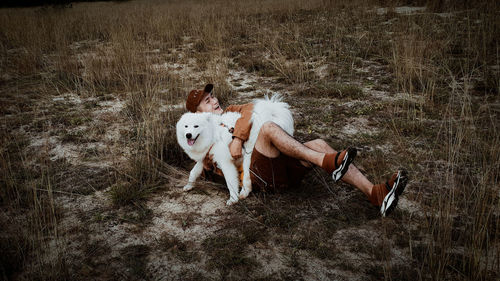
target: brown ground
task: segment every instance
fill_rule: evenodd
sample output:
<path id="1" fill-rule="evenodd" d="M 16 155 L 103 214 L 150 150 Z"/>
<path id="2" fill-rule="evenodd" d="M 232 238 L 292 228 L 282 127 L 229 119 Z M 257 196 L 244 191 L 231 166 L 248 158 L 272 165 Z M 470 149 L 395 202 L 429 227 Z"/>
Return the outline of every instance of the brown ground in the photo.
<path id="1" fill-rule="evenodd" d="M 1 275 L 4 279 L 150 280 L 283 280 L 415 280 L 445 277 L 452 280 L 472 278 L 479 267 L 481 279 L 495 279 L 499 275 L 498 204 L 500 194 L 482 195 L 491 204 L 484 208 L 486 220 L 478 222 L 460 211 L 460 201 L 450 207 L 445 202 L 450 194 L 464 195 L 458 191 L 450 191 L 473 173 L 453 162 L 453 145 L 444 146 L 439 139 L 445 138 L 453 118 L 443 118 L 447 109 L 455 99 L 428 109 L 429 97 L 402 89 L 394 65 L 365 49 L 366 54 L 334 60 L 316 51 L 305 58 L 269 57 L 269 49 L 255 55 L 255 48 L 244 43 L 235 55 L 215 55 L 192 36 L 183 36 L 175 47 L 161 47 L 142 50 L 151 66 L 148 76 L 173 76 L 177 86 L 151 85 L 153 93 L 170 98 L 150 98 L 146 92 L 115 89 L 108 91 L 61 86 L 59 74 L 49 71 L 30 77 L 13 72 L 4 63 L 0 85 L 2 111 L 0 122 L 3 132 L 2 169 L 6 193 L 2 194 L 0 224 L 1 249 L 7 254 L 2 258 Z M 164 134 L 143 130 L 146 101 L 151 101 L 151 115 L 160 118 L 155 128 L 171 128 L 183 109 L 182 96 L 192 87 L 202 87 L 204 82 L 215 82 L 225 103 L 245 103 L 267 94 L 281 93 L 291 106 L 296 122 L 296 137 L 303 142 L 317 138 L 326 139 L 336 150 L 355 145 L 359 152 L 354 163 L 375 183 L 384 180 L 399 167 L 406 167 L 411 179 L 396 211 L 389 218 L 382 218 L 361 192 L 346 184 L 334 184 L 322 170 L 315 170 L 304 180 L 301 189 L 276 194 L 254 193 L 234 206 L 224 205 L 229 193 L 221 180 L 199 182 L 191 192 L 182 192 L 192 162 L 184 156 L 157 155 L 141 170 L 141 152 L 157 143 L 166 147 L 175 143 L 155 138 Z M 71 57 L 83 60 L 106 56 L 114 47 L 97 39 L 71 42 Z M 374 8 L 370 13 L 382 27 L 426 11 L 402 7 L 388 11 Z M 498 120 L 498 92 L 485 96 L 477 88 L 469 95 L 474 113 L 483 103 L 489 117 Z M 474 259 L 467 255 L 470 237 L 460 233 L 468 231 L 476 234 L 476 223 L 487 226 L 487 244 L 477 245 Z M 322 21 L 322 11 L 297 11 L 305 26 Z M 453 83 L 463 90 L 481 79 L 470 77 Z M 343 39 L 365 43 L 362 29 Z M 11 60 L 21 49 L 4 49 L 3 61 Z M 484 161 L 498 168 L 498 149 L 492 149 L 492 158 Z M 81 80 L 94 76 L 79 68 Z M 29 188 L 12 189 L 10 183 L 21 183 Z M 492 184 L 498 183 L 498 172 L 492 172 Z M 208 61 L 203 61 L 202 52 L 210 53 Z M 141 143 L 142 134 L 153 141 Z M 498 77 L 498 63 L 492 67 Z M 172 89 L 183 90 L 172 96 Z M 450 231 L 445 237 L 439 230 Z M 449 15 L 435 14 L 438 19 Z M 498 122 L 491 128 L 498 131 Z M 447 217 L 444 222 L 435 217 Z M 436 95 L 435 100 L 447 98 Z"/>

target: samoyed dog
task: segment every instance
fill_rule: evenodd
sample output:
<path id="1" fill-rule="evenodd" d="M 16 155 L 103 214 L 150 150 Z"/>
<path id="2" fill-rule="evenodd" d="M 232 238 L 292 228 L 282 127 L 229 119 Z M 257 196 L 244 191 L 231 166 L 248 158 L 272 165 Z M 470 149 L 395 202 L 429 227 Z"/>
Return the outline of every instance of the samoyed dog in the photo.
<path id="1" fill-rule="evenodd" d="M 231 196 L 225 204 L 229 205 L 234 204 L 240 199 L 246 198 L 252 190 L 252 186 L 250 178 L 250 167 L 251 155 L 261 127 L 266 122 L 274 122 L 290 135 L 294 133 L 294 122 L 288 104 L 283 102 L 280 95 L 274 95 L 270 98 L 257 99 L 253 101 L 254 106 L 251 119 L 252 126 L 248 140 L 243 145 L 243 159 L 233 160 L 229 150 L 229 145 L 232 140 L 230 129 L 234 127 L 241 114 L 233 112 L 227 112 L 221 115 L 210 113 L 185 113 L 176 124 L 177 141 L 190 158 L 197 162 L 190 172 L 188 183 L 182 188 L 187 191 L 192 189 L 196 180 L 203 171 L 203 161 L 208 154 L 212 156 L 213 160 L 222 171 Z M 241 164 L 243 168 L 243 179 L 241 192 L 239 192 L 239 179 L 238 168 Z"/>

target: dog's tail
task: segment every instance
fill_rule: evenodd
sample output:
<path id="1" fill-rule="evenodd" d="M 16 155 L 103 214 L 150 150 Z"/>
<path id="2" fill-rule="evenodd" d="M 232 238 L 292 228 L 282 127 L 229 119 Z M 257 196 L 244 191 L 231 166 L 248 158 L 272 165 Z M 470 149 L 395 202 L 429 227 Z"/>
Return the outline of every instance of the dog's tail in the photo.
<path id="1" fill-rule="evenodd" d="M 290 135 L 293 135 L 294 131 L 294 122 L 293 117 L 289 109 L 289 105 L 285 102 L 280 94 L 273 94 L 271 97 L 265 96 L 264 99 L 258 99 L 254 100 L 254 107 L 251 122 L 252 120 L 252 131 L 256 130 L 260 130 L 261 126 L 266 122 L 271 121 L 275 123 L 279 126 Z M 258 135 L 257 133 L 252 135 Z"/>

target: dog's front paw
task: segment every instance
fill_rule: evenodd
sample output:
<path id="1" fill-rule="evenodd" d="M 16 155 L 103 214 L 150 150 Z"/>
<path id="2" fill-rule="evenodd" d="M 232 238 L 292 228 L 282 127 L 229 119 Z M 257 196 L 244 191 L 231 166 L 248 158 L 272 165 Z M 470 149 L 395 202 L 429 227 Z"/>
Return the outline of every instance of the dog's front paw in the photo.
<path id="1" fill-rule="evenodd" d="M 243 199 L 247 198 L 249 194 L 251 191 L 251 189 L 245 188 L 243 188 L 239 194 L 239 199 Z"/>
<path id="2" fill-rule="evenodd" d="M 249 177 L 244 177 L 243 182 L 243 186 L 239 194 L 239 199 L 242 199 L 247 198 L 252 190 L 252 187 L 251 182 Z"/>
<path id="3" fill-rule="evenodd" d="M 234 204 L 238 202 L 238 199 L 233 199 L 229 198 L 231 199 L 227 200 L 226 205 L 229 206 Z"/>
<path id="4" fill-rule="evenodd" d="M 183 191 L 188 191 L 194 188 L 194 184 L 190 183 L 186 184 L 183 188 Z"/>

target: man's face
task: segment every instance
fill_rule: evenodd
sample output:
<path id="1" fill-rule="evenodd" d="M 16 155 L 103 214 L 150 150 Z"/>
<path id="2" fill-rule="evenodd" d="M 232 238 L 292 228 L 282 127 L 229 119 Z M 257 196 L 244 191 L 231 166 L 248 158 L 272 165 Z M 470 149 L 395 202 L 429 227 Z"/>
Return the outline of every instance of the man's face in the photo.
<path id="1" fill-rule="evenodd" d="M 222 114 L 223 110 L 220 106 L 218 102 L 218 100 L 211 92 L 210 94 L 206 94 L 202 99 L 200 103 L 197 108 L 197 112 L 209 112 L 217 114 Z"/>

